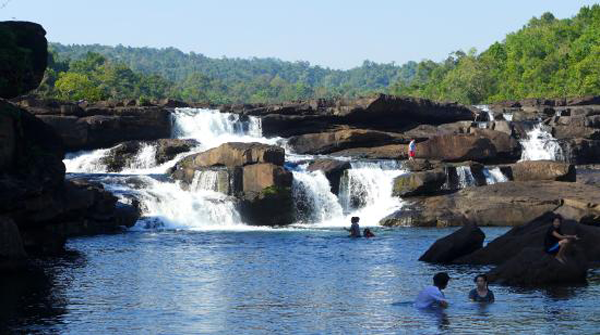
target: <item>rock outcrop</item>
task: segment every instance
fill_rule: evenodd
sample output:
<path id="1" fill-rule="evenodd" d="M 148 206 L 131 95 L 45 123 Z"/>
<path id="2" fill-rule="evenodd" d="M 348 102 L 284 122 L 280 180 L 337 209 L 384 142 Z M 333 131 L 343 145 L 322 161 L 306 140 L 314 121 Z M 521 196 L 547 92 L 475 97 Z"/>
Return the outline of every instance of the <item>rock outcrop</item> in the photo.
<path id="1" fill-rule="evenodd" d="M 469 222 L 482 226 L 518 226 L 528 222 L 548 211 L 552 211 L 559 208 L 575 212 L 580 217 L 600 212 L 600 190 L 597 186 L 551 181 L 528 181 L 526 182 L 507 182 L 484 186 L 467 188 L 452 194 L 435 196 L 423 198 L 410 198 L 407 208 L 382 220 L 381 224 L 388 226 L 404 226 L 408 225 L 421 226 L 457 226 Z"/>
<path id="2" fill-rule="evenodd" d="M 518 181 L 524 181 L 547 180 L 576 182 L 576 170 L 574 165 L 555 161 L 522 161 L 524 162 L 519 162 L 510 166 L 512 173 L 513 180 Z"/>
<path id="3" fill-rule="evenodd" d="M 56 108 L 52 101 L 40 101 L 29 99 L 20 102 L 20 106 L 31 112 L 55 130 L 62 139 L 67 151 L 74 151 L 86 149 L 94 149 L 111 147 L 122 142 L 135 140 L 146 141 L 170 137 L 171 129 L 170 114 L 168 110 L 162 107 L 155 106 L 139 107 L 128 107 L 92 106 L 84 108 L 71 104 L 60 104 Z"/>
<path id="4" fill-rule="evenodd" d="M 402 197 L 419 196 L 430 195 L 439 193 L 442 187 L 446 183 L 447 177 L 445 171 L 441 169 L 432 170 L 419 172 L 415 172 L 399 176 L 394 179 L 393 192 L 394 196 Z"/>
<path id="5" fill-rule="evenodd" d="M 398 132 L 408 130 L 422 124 L 436 125 L 461 121 L 472 121 L 475 115 L 473 111 L 465 106 L 454 103 L 442 103 L 424 99 L 400 97 L 380 94 L 376 96 L 356 99 L 324 100 L 325 99 L 302 102 L 273 105 L 227 105 L 221 107 L 221 111 L 256 116 L 262 118 L 263 132 L 264 136 L 278 136 L 287 137 L 336 129 L 339 125 L 347 125 L 358 128 Z"/>
<path id="6" fill-rule="evenodd" d="M 482 248 L 485 235 L 481 229 L 475 225 L 471 224 L 467 224 L 449 235 L 436 241 L 419 259 L 421 261 L 433 263 L 450 263 L 454 260 L 463 256 L 471 254 L 473 252 Z"/>
<path id="7" fill-rule="evenodd" d="M 360 129 L 343 129 L 330 132 L 315 133 L 296 136 L 290 138 L 288 144 L 295 153 L 302 154 L 329 154 L 334 152 L 352 148 L 365 147 L 375 147 L 383 145 L 396 144 L 407 144 L 411 140 L 398 134 L 389 133 L 380 131 Z"/>
<path id="8" fill-rule="evenodd" d="M 419 158 L 451 162 L 466 161 L 471 160 L 486 163 L 499 163 L 515 161 L 520 158 L 521 152 L 520 144 L 516 140 L 505 133 L 491 130 L 478 130 L 467 134 L 451 134 L 435 136 L 421 143 L 417 143 L 416 150 L 416 156 Z"/>
<path id="9" fill-rule="evenodd" d="M 47 41 L 45 37 L 46 32 L 41 25 L 31 22 L 7 21 L 0 23 L 0 59 L 0 98 L 9 99 L 26 93 L 38 87 L 44 75 L 47 64 Z"/>
<path id="10" fill-rule="evenodd" d="M 294 218 L 291 189 L 293 175 L 283 167 L 285 151 L 280 147 L 257 143 L 233 143 L 226 143 L 216 148 L 186 157 L 176 164 L 171 173 L 172 178 L 181 181 L 194 192 L 198 184 L 197 180 L 202 179 L 202 175 L 208 173 L 217 173 L 217 183 L 215 191 L 219 191 L 236 197 L 239 202 L 239 206 L 242 217 L 245 222 L 252 225 L 286 225 L 292 223 Z"/>

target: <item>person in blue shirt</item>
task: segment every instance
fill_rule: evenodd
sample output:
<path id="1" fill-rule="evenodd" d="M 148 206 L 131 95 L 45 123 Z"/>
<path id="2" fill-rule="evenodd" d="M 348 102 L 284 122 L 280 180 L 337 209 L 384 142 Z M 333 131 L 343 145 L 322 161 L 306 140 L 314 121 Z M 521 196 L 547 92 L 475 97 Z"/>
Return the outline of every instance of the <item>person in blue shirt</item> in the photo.
<path id="1" fill-rule="evenodd" d="M 442 292 L 447 286 L 448 282 L 450 278 L 446 272 L 441 272 L 434 275 L 433 280 L 433 286 L 428 286 L 423 289 L 418 295 L 414 303 L 415 307 L 420 309 L 437 308 L 447 308 L 449 304 L 445 297 L 444 293 Z"/>
<path id="2" fill-rule="evenodd" d="M 488 277 L 484 274 L 480 274 L 475 277 L 474 281 L 477 287 L 469 292 L 469 299 L 474 302 L 480 302 L 489 303 L 494 302 L 495 298 L 493 293 L 488 287 Z"/>

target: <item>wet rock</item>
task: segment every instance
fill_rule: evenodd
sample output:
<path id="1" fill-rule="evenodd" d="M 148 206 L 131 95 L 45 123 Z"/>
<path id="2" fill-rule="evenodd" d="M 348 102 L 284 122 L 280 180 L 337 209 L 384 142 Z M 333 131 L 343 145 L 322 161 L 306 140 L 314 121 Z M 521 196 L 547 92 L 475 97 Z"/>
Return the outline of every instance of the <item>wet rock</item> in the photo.
<path id="1" fill-rule="evenodd" d="M 575 139 L 567 141 L 572 163 L 579 164 L 591 164 L 600 163 L 600 141 L 598 140 Z"/>
<path id="2" fill-rule="evenodd" d="M 513 180 L 518 181 L 550 180 L 559 181 L 576 182 L 576 170 L 574 165 L 555 161 L 524 161 L 511 165 Z"/>
<path id="3" fill-rule="evenodd" d="M 393 183 L 393 196 L 405 197 L 418 196 L 437 194 L 442 190 L 442 186 L 447 182 L 446 174 L 443 169 L 437 169 L 428 171 L 416 172 L 402 175 L 395 178 Z"/>
<path id="4" fill-rule="evenodd" d="M 46 32 L 41 25 L 32 22 L 10 21 L 0 22 L 0 39 L 2 42 L 0 45 L 0 77 L 0 97 L 9 99 L 26 93 L 37 88 L 42 80 L 47 64 L 47 41 L 45 37 Z"/>
<path id="5" fill-rule="evenodd" d="M 439 166 L 439 162 L 435 162 L 433 163 L 430 161 L 426 159 L 413 159 L 411 160 L 407 160 L 404 164 L 404 165 L 409 171 L 413 172 L 417 172 L 431 170 L 435 167 Z"/>
<path id="6" fill-rule="evenodd" d="M 17 270 L 23 267 L 27 256 L 25 252 L 19 231 L 17 226 L 10 218 L 4 217 L 0 217 L 0 274 Z"/>
<path id="7" fill-rule="evenodd" d="M 479 265 L 490 264 L 501 264 L 507 260 L 515 257 L 526 248 L 533 247 L 539 248 L 543 253 L 542 247 L 544 243 L 545 235 L 550 226 L 555 215 L 554 212 L 546 212 L 521 226 L 514 227 L 506 233 L 487 244 L 485 247 L 463 257 L 456 259 L 453 263 L 462 264 L 475 264 Z M 600 262 L 600 246 L 597 242 L 600 237 L 600 228 L 579 223 L 572 220 L 568 216 L 561 226 L 561 230 L 564 234 L 573 235 L 577 235 L 581 238 L 574 244 L 581 249 L 585 258 L 590 261 L 596 262 Z M 555 212 L 561 212 L 561 208 Z M 565 214 L 564 210 L 561 214 Z"/>
<path id="8" fill-rule="evenodd" d="M 436 241 L 418 260 L 431 263 L 449 263 L 458 258 L 469 254 L 477 250 L 482 248 L 485 235 L 481 229 L 475 225 L 471 224 L 467 224 L 451 234 Z"/>
<path id="9" fill-rule="evenodd" d="M 105 156 L 100 160 L 104 164 L 109 172 L 118 172 L 128 167 L 133 166 L 141 150 L 146 146 L 151 146 L 155 147 L 154 154 L 155 165 L 159 165 L 175 158 L 178 154 L 190 151 L 194 146 L 199 145 L 197 141 L 189 139 L 184 140 L 178 139 L 162 139 L 154 141 L 130 141 L 124 142 L 109 150 Z"/>
<path id="10" fill-rule="evenodd" d="M 331 159 L 317 159 L 309 164 L 307 168 L 308 171 L 322 171 L 329 182 L 331 188 L 331 192 L 337 195 L 339 192 L 340 179 L 345 170 L 350 169 L 351 165 L 349 161 L 342 161 Z"/>
<path id="11" fill-rule="evenodd" d="M 489 282 L 507 285 L 520 286 L 533 286 L 562 285 L 581 284 L 586 282 L 587 272 L 589 267 L 584 255 L 579 249 L 573 247 L 567 255 L 568 261 L 564 264 L 561 263 L 552 256 L 545 253 L 541 247 L 533 247 L 524 249 L 519 253 L 491 271 L 487 273 Z"/>

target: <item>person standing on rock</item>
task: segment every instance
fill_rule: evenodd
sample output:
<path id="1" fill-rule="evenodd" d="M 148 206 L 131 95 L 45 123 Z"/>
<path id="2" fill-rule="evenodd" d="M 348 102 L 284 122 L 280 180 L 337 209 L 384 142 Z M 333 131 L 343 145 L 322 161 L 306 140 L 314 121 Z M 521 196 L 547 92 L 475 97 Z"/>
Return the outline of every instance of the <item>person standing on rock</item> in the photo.
<path id="1" fill-rule="evenodd" d="M 566 262 L 565 253 L 572 240 L 577 240 L 579 239 L 577 235 L 563 235 L 560 228 L 563 220 L 562 216 L 557 214 L 553 220 L 552 224 L 549 228 L 546 234 L 544 244 L 545 251 L 549 254 L 554 255 L 556 259 L 560 262 L 564 264 Z"/>
<path id="2" fill-rule="evenodd" d="M 474 302 L 490 303 L 494 302 L 495 298 L 493 293 L 488 287 L 488 280 L 486 274 L 480 274 L 475 277 L 474 281 L 476 284 L 476 288 L 470 291 L 469 295 L 469 299 Z"/>
<path id="3" fill-rule="evenodd" d="M 358 217 L 352 217 L 351 220 L 351 225 L 350 229 L 344 228 L 346 230 L 350 232 L 349 238 L 350 237 L 361 237 L 361 234 L 359 224 L 360 218 Z"/>
<path id="4" fill-rule="evenodd" d="M 415 301 L 414 304 L 415 307 L 420 309 L 437 308 L 447 308 L 449 304 L 444 295 L 442 291 L 447 287 L 448 282 L 450 278 L 446 272 L 441 272 L 434 275 L 433 280 L 433 286 L 427 286 L 420 292 Z"/>
<path id="5" fill-rule="evenodd" d="M 415 139 L 411 139 L 411 140 L 408 146 L 408 150 L 409 160 L 413 160 L 415 158 L 416 152 L 416 144 Z"/>

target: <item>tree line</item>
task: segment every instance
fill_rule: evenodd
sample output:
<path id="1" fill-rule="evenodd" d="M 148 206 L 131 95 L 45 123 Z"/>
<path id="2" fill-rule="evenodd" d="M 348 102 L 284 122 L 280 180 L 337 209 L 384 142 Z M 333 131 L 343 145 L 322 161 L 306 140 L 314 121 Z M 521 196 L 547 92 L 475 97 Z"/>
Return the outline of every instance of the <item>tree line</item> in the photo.
<path id="1" fill-rule="evenodd" d="M 552 98 L 600 94 L 600 4 L 582 8 L 573 18 L 559 20 L 549 13 L 533 18 L 521 29 L 507 35 L 504 40 L 493 44 L 485 51 L 478 53 L 475 49 L 453 52 L 442 62 L 426 60 L 398 65 L 393 63 L 383 64 L 366 61 L 360 66 L 349 70 L 337 70 L 311 65 L 307 62 L 288 62 L 273 58 L 211 58 L 195 53 L 184 53 L 174 48 L 159 49 L 116 46 L 50 44 L 49 65 L 43 82 L 36 94 L 45 97 L 67 100 L 148 99 L 173 98 L 186 101 L 216 103 L 241 103 L 274 102 L 320 98 L 363 96 L 378 92 L 474 104 L 536 97 Z"/>

